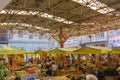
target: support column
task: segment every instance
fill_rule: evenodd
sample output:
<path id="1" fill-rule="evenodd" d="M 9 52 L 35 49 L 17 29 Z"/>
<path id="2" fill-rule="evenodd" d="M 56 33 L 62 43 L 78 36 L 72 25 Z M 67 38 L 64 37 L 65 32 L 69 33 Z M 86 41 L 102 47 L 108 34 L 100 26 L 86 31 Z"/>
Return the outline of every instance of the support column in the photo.
<path id="1" fill-rule="evenodd" d="M 64 27 L 60 26 L 60 32 L 59 36 L 60 40 L 60 47 L 63 48 L 64 48 L 64 42 L 62 38 L 63 34 L 63 28 Z"/>
<path id="2" fill-rule="evenodd" d="M 64 48 L 64 43 L 60 43 L 60 47 L 63 48 Z"/>

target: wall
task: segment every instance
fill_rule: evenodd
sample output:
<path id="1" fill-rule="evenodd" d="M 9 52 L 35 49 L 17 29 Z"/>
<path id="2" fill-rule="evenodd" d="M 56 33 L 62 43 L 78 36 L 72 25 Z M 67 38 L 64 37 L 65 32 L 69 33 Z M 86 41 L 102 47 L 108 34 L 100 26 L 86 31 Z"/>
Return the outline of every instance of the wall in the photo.
<path id="1" fill-rule="evenodd" d="M 13 30 L 15 31 L 10 32 L 12 31 L 8 31 L 8 35 L 9 33 L 8 38 L 8 46 L 15 46 L 21 49 L 27 50 L 31 50 L 44 49 L 49 49 L 53 47 L 55 45 L 51 45 L 52 41 L 51 38 L 50 40 L 48 35 L 43 35 L 39 34 L 29 33 L 28 31 L 24 31 L 20 32 L 17 30 Z"/>
<path id="2" fill-rule="evenodd" d="M 120 47 L 120 29 L 116 30 L 114 30 L 108 31 L 108 47 Z"/>
<path id="3" fill-rule="evenodd" d="M 64 44 L 64 47 L 74 47 L 79 46 L 81 37 L 80 36 L 78 37 L 73 37 L 69 38 Z"/>
<path id="4" fill-rule="evenodd" d="M 96 42 L 105 41 L 107 40 L 107 32 L 100 32 L 102 33 L 93 34 L 81 36 L 81 44 L 88 43 Z"/>

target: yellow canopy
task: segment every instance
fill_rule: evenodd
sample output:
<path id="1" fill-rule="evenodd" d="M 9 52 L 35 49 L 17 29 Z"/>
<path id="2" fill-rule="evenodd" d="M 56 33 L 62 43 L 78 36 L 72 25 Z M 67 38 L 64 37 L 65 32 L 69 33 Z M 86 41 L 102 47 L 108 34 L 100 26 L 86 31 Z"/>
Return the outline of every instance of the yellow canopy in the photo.
<path id="1" fill-rule="evenodd" d="M 34 53 L 39 54 L 70 54 L 74 52 L 74 50 L 77 50 L 79 48 L 55 48 L 57 49 L 45 50 L 38 50 Z"/>
<path id="2" fill-rule="evenodd" d="M 73 54 L 74 51 L 80 48 L 57 48 L 52 50 L 51 51 L 50 49 L 49 54 Z"/>
<path id="3" fill-rule="evenodd" d="M 13 46 L 9 47 L 11 46 L 0 46 L 0 54 L 23 54 L 24 51 L 17 48 Z"/>
<path id="4" fill-rule="evenodd" d="M 35 51 L 26 51 L 22 54 L 35 54 Z"/>
<path id="5" fill-rule="evenodd" d="M 100 47 L 90 46 L 87 46 L 83 47 L 79 49 L 74 51 L 74 53 L 83 54 L 87 54 L 92 53 L 90 54 L 103 53 L 108 53 L 112 50 L 110 48 L 104 47 Z"/>
<path id="6" fill-rule="evenodd" d="M 106 47 L 102 47 L 88 46 L 84 46 L 86 47 L 78 48 L 58 48 L 50 50 L 38 50 L 34 53 L 37 54 L 83 54 L 88 53 L 86 54 L 92 53 L 90 54 L 103 53 L 110 53 L 111 51 L 111 49 Z"/>
<path id="7" fill-rule="evenodd" d="M 38 54 L 47 54 L 52 50 L 40 50 L 42 49 L 36 51 L 33 53 Z"/>
<path id="8" fill-rule="evenodd" d="M 111 53 L 115 53 L 120 54 L 120 48 L 112 48 Z"/>

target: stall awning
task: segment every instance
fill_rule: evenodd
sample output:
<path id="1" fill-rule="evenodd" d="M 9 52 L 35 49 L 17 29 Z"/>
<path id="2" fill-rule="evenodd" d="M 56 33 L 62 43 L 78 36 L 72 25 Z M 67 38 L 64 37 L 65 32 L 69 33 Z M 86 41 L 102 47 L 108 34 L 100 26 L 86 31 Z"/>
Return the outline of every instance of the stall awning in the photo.
<path id="1" fill-rule="evenodd" d="M 79 49 L 74 51 L 74 53 L 81 54 L 89 54 L 89 53 L 93 54 L 102 53 L 102 54 L 111 52 L 111 49 L 106 47 L 100 47 L 90 46 L 87 46 L 83 47 Z"/>
<path id="2" fill-rule="evenodd" d="M 115 54 L 115 53 L 119 54 L 120 52 L 120 48 L 112 48 L 111 53 Z"/>
<path id="3" fill-rule="evenodd" d="M 73 50 L 77 50 L 79 48 L 54 48 L 56 49 L 46 50 L 38 50 L 34 53 L 37 54 L 71 54 L 75 51 Z"/>
<path id="4" fill-rule="evenodd" d="M 0 46 L 0 54 L 23 54 L 24 51 L 17 48 L 18 47 L 12 46 Z"/>

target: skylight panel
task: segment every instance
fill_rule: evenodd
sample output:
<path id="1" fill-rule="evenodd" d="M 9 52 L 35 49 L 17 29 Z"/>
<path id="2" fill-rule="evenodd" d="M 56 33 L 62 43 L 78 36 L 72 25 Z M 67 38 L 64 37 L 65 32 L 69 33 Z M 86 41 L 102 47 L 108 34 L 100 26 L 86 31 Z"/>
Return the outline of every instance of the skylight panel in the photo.
<path id="1" fill-rule="evenodd" d="M 102 14 L 105 14 L 116 10 L 114 9 L 109 7 L 105 4 L 101 2 L 100 2 L 97 0 L 72 0 L 75 2 L 79 3 L 84 6 L 91 8 L 92 10 L 96 10 L 98 12 Z M 100 10 L 100 8 L 101 8 L 101 9 Z"/>
<path id="2" fill-rule="evenodd" d="M 64 21 L 63 23 L 67 24 L 71 24 L 75 22 L 71 21 Z"/>
<path id="3" fill-rule="evenodd" d="M 100 2 L 96 1 L 92 1 L 91 3 L 90 1 L 90 4 L 86 6 L 89 7 L 94 10 L 96 10 L 100 8 L 107 6 L 106 5 Z"/>
<path id="4" fill-rule="evenodd" d="M 43 17 L 48 18 L 50 19 L 54 17 L 54 15 L 50 15 L 47 13 L 43 13 L 39 16 Z"/>
<path id="5" fill-rule="evenodd" d="M 98 12 L 103 14 L 108 13 L 116 10 L 108 7 L 106 8 L 104 8 L 97 11 Z"/>
<path id="6" fill-rule="evenodd" d="M 94 25 L 96 23 L 84 23 L 80 24 L 85 26 L 86 25 Z"/>
<path id="7" fill-rule="evenodd" d="M 65 19 L 60 17 L 55 17 L 54 19 L 59 22 L 61 22 L 65 21 Z"/>

